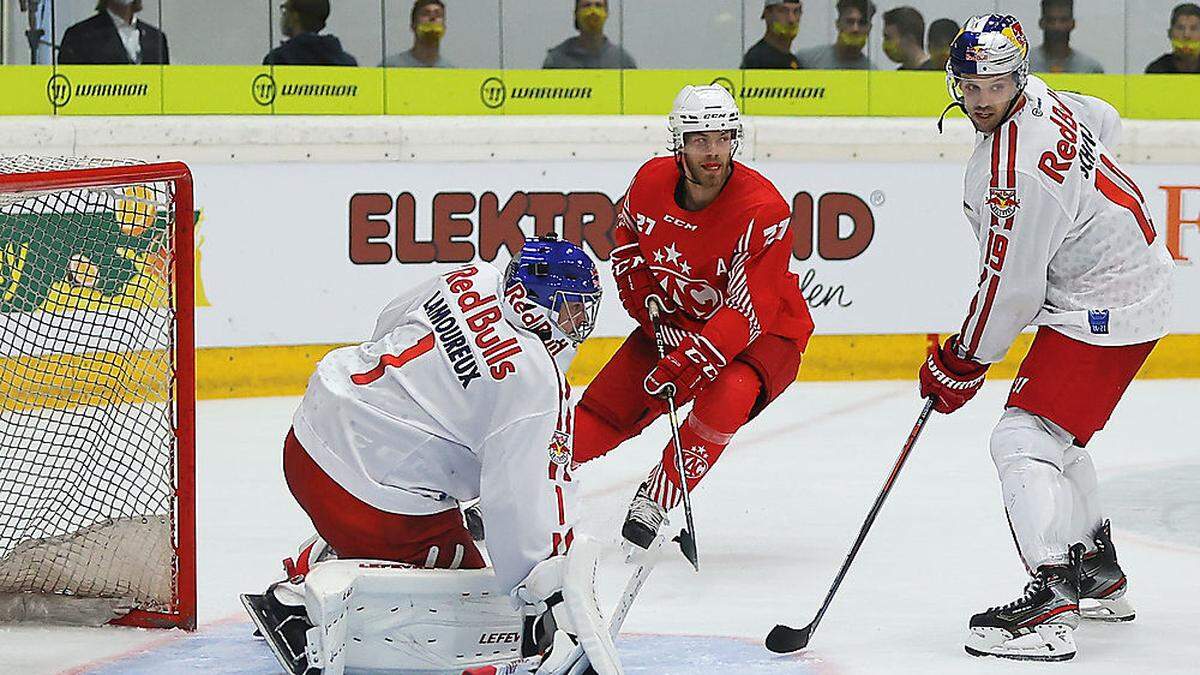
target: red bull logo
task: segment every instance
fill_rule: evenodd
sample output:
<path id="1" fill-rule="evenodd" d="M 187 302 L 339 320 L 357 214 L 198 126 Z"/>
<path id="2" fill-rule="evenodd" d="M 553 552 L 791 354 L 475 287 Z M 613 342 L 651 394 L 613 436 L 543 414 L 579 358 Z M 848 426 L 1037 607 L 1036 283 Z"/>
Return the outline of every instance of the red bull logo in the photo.
<path id="1" fill-rule="evenodd" d="M 1009 189 L 991 188 L 986 203 L 996 217 L 1003 219 L 1011 218 L 1018 209 L 1020 205 L 1015 189 Z"/>

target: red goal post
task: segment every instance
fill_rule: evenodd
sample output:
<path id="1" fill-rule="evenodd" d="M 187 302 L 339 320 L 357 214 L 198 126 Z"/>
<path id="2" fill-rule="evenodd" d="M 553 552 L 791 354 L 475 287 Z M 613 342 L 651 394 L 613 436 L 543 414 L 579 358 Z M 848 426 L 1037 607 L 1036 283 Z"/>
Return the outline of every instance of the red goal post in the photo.
<path id="1" fill-rule="evenodd" d="M 185 163 L 0 156 L 0 592 L 32 594 L 70 602 L 75 598 L 118 598 L 135 608 L 111 623 L 141 627 L 196 628 L 195 463 L 194 218 L 192 175 Z"/>

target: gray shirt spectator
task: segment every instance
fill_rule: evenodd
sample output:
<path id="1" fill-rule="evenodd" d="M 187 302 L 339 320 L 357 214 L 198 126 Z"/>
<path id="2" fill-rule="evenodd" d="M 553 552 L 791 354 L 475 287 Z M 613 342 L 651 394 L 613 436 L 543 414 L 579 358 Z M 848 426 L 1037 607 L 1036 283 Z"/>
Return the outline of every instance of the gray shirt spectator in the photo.
<path id="1" fill-rule="evenodd" d="M 432 63 L 421 60 L 414 54 L 412 49 L 387 57 L 382 65 L 389 67 L 416 68 L 422 67 L 441 68 L 454 68 L 455 66 L 444 59 L 439 54 Z"/>
<path id="2" fill-rule="evenodd" d="M 1042 45 L 1030 50 L 1030 70 L 1034 72 L 1061 73 L 1090 73 L 1097 74 L 1104 73 L 1103 66 L 1095 59 L 1072 49 L 1065 57 L 1053 57 L 1047 54 L 1046 46 Z"/>
<path id="3" fill-rule="evenodd" d="M 576 36 L 566 40 L 548 51 L 542 68 L 549 69 L 559 68 L 568 69 L 572 68 L 583 69 L 592 68 L 611 69 L 624 68 L 629 70 L 637 67 L 633 59 L 625 50 L 609 41 L 605 36 L 599 50 L 586 46 L 580 37 Z"/>
<path id="4" fill-rule="evenodd" d="M 837 15 L 835 26 L 838 32 L 836 43 L 801 50 L 796 54 L 800 68 L 811 69 L 870 69 L 870 61 L 864 50 L 867 44 L 871 21 L 876 10 L 874 3 L 869 0 L 838 0 L 836 7 Z"/>
<path id="5" fill-rule="evenodd" d="M 860 69 L 865 70 L 870 69 L 870 61 L 866 54 L 860 50 L 847 60 L 835 45 L 823 45 L 798 51 L 796 55 L 800 68 L 809 69 L 834 70 L 843 69 Z"/>
<path id="6" fill-rule="evenodd" d="M 636 64 L 631 56 L 621 47 L 612 43 L 604 33 L 604 25 L 608 17 L 607 0 L 575 0 L 574 25 L 579 35 L 572 37 L 549 49 L 543 65 L 545 69 L 564 68 L 587 69 L 591 68 L 612 69 L 622 68 L 629 69 L 636 69 Z"/>
<path id="7" fill-rule="evenodd" d="M 447 29 L 445 5 L 442 0 L 415 0 L 410 15 L 410 28 L 414 36 L 413 47 L 403 52 L 387 56 L 381 64 L 386 67 L 395 67 L 416 68 L 420 67 L 447 68 L 455 68 L 440 55 L 440 43 Z"/>
<path id="8" fill-rule="evenodd" d="M 1075 50 L 1070 45 L 1070 36 L 1076 25 L 1073 15 L 1074 0 L 1041 0 L 1041 14 L 1038 25 L 1043 32 L 1043 44 L 1030 50 L 1030 70 L 1036 72 L 1063 73 L 1104 73 L 1103 68 L 1098 61 Z"/>

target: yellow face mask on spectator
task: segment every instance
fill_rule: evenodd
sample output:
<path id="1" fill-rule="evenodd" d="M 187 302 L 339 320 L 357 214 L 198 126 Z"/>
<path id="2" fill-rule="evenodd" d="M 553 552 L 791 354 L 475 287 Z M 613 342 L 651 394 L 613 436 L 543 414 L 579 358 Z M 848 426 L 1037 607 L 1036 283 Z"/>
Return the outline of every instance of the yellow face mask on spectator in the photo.
<path id="1" fill-rule="evenodd" d="M 891 60 L 897 63 L 903 62 L 903 55 L 898 40 L 889 40 L 885 39 L 882 44 L 883 50 L 886 56 Z"/>
<path id="2" fill-rule="evenodd" d="M 599 32 L 603 27 L 607 19 L 608 15 L 606 8 L 599 6 L 593 6 L 581 9 L 578 13 L 577 18 L 580 25 L 588 32 Z"/>
<path id="3" fill-rule="evenodd" d="M 855 34 L 843 31 L 840 31 L 837 38 L 837 43 L 842 46 L 853 47 L 859 49 L 865 47 L 867 40 L 867 34 Z"/>
<path id="4" fill-rule="evenodd" d="M 439 40 L 444 36 L 446 29 L 444 23 L 438 22 L 434 23 L 425 23 L 417 24 L 416 29 L 417 36 Z"/>
<path id="5" fill-rule="evenodd" d="M 1171 39 L 1171 42 L 1174 52 L 1183 56 L 1190 57 L 1194 57 L 1200 54 L 1200 40 Z"/>
<path id="6" fill-rule="evenodd" d="M 770 25 L 770 31 L 784 38 L 792 39 L 797 36 L 799 27 L 798 24 L 790 24 L 778 21 L 773 21 Z"/>

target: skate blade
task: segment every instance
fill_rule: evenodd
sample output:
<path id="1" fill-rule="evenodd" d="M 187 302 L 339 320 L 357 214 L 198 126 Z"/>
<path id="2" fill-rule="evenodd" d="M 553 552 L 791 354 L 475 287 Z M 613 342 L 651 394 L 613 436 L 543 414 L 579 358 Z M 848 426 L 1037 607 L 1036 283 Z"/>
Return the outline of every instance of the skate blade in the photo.
<path id="1" fill-rule="evenodd" d="M 1106 599 L 1080 599 L 1080 613 L 1082 618 L 1087 620 L 1109 622 L 1127 622 L 1135 619 L 1136 613 L 1131 603 L 1122 595 L 1121 597 Z"/>
<path id="2" fill-rule="evenodd" d="M 264 611 L 264 599 L 262 595 L 240 594 L 239 598 L 256 627 L 256 636 L 261 636 L 285 672 L 294 674 L 299 673 L 297 664 L 290 654 L 285 654 L 281 645 L 277 643 L 278 638 Z"/>
<path id="3" fill-rule="evenodd" d="M 1015 637 L 1008 631 L 1000 628 L 972 628 L 965 645 L 966 652 L 973 656 L 988 656 L 1016 660 L 1043 661 L 1065 661 L 1073 658 L 1077 651 L 1071 627 L 1060 623 L 1046 623 L 1035 627 L 1031 632 Z"/>

